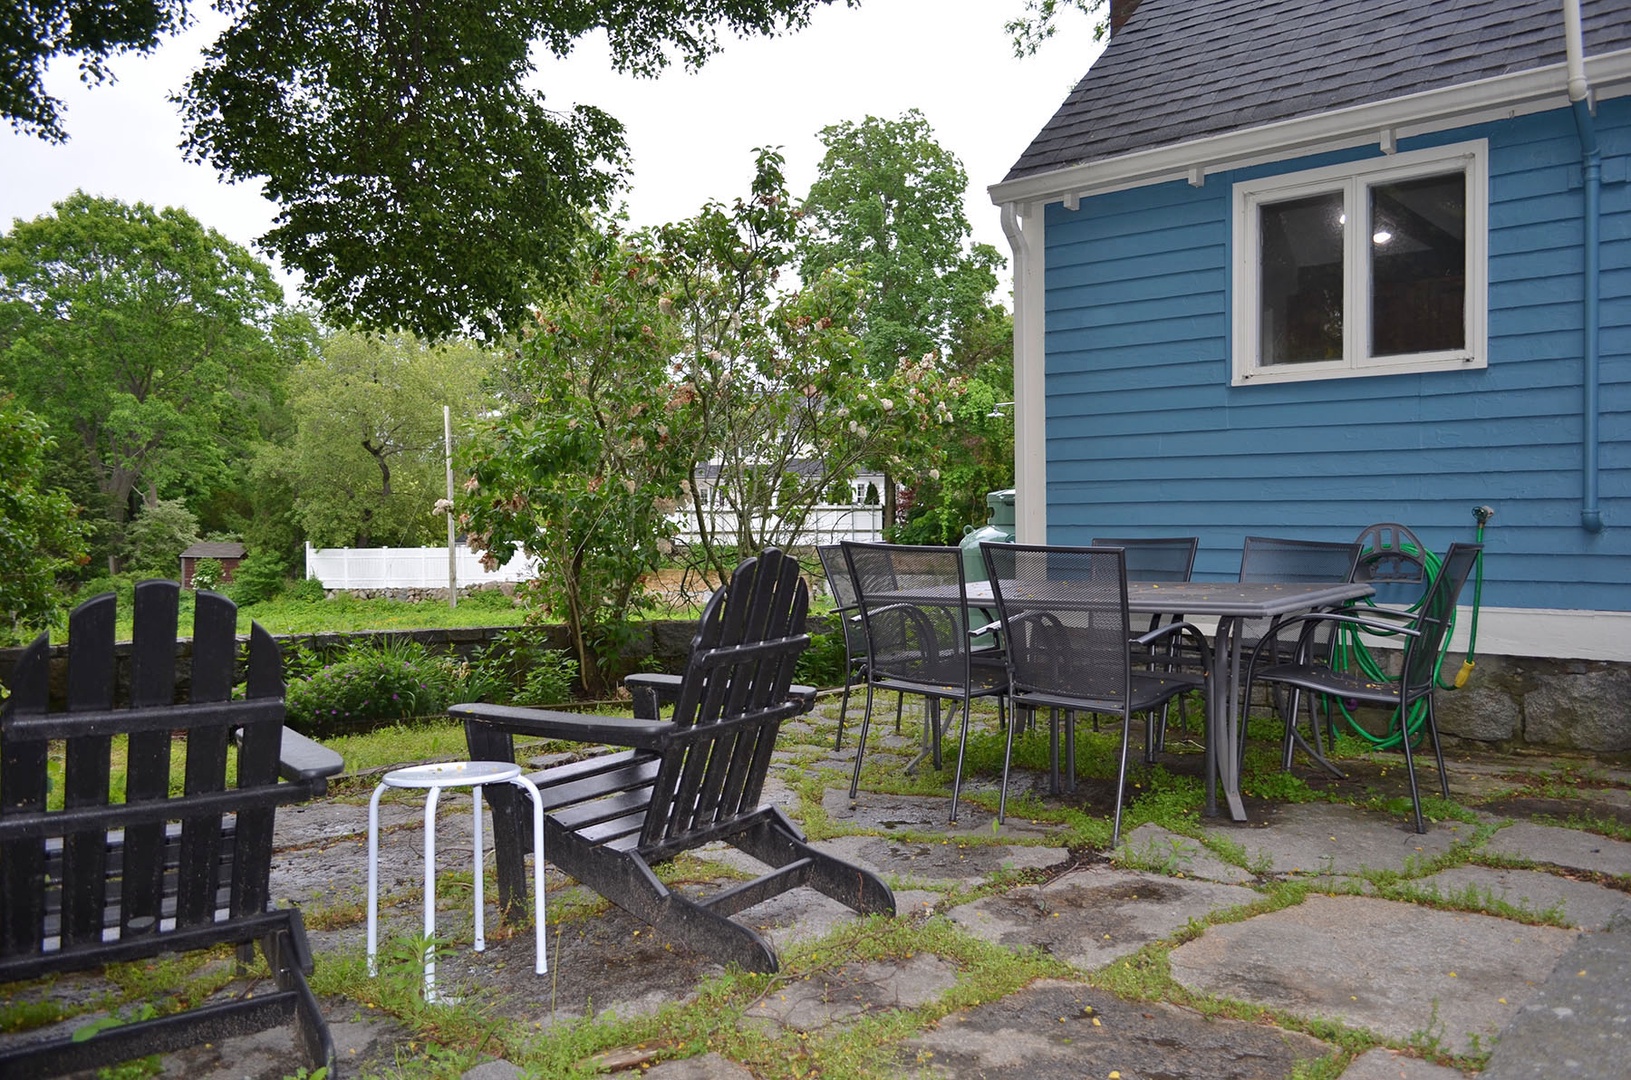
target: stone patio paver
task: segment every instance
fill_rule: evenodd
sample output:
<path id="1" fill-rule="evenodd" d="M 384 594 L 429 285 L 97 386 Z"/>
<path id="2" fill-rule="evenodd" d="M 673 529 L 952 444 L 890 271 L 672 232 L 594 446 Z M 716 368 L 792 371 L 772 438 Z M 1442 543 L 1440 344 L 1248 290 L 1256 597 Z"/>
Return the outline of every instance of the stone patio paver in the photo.
<path id="1" fill-rule="evenodd" d="M 1127 1080 L 1145 1077 L 1174 1077 L 1243 1080 L 1288 1076 L 1297 1061 L 1322 1058 L 1330 1048 L 1309 1036 L 1264 1025 L 1212 1018 L 1165 1003 L 1130 1002 L 1080 984 L 1043 980 L 995 1002 L 951 1014 L 923 1035 L 903 1043 L 895 1067 L 904 1076 L 958 1080 L 1077 1080 L 1106 1077 L 1117 1071 Z"/>
<path id="2" fill-rule="evenodd" d="M 1073 871 L 1045 885 L 1020 887 L 953 908 L 949 916 L 980 939 L 1012 947 L 1035 946 L 1078 968 L 1090 971 L 1220 910 L 1254 902 L 1261 898 L 1255 891 L 1238 886 L 1120 870 L 1101 864 Z"/>
<path id="3" fill-rule="evenodd" d="M 1615 840 L 1569 828 L 1524 822 L 1517 822 L 1497 831 L 1484 845 L 1484 850 L 1494 854 L 1508 855 L 1566 868 L 1623 877 L 1631 875 L 1631 843 Z"/>
<path id="4" fill-rule="evenodd" d="M 1500 1031 L 1538 991 L 1541 982 L 1576 939 L 1573 931 L 1516 923 L 1491 916 L 1451 912 L 1366 897 L 1314 896 L 1291 907 L 1236 923 L 1210 927 L 1201 937 L 1175 948 L 1170 957 L 1172 978 L 1189 989 L 1277 1008 L 1302 1017 L 1334 1019 L 1404 1043 L 1414 1040 L 1459 1054 L 1487 1052 Z"/>
<path id="5" fill-rule="evenodd" d="M 1409 863 L 1441 855 L 1457 841 L 1471 839 L 1473 827 L 1457 822 L 1435 822 L 1426 834 L 1416 834 L 1405 818 L 1373 812 L 1346 804 L 1314 802 L 1275 807 L 1270 818 L 1242 824 L 1203 821 L 1204 832 L 1244 847 L 1249 868 L 1261 863 L 1266 871 L 1278 875 L 1330 876 L 1351 874 L 1366 870 L 1404 870 Z"/>
<path id="6" fill-rule="evenodd" d="M 1340 1080 L 1465 1080 L 1466 1074 L 1458 1070 L 1385 1049 L 1374 1049 L 1355 1058 L 1341 1075 Z"/>
<path id="7" fill-rule="evenodd" d="M 1631 894 L 1593 883 L 1533 870 L 1495 869 L 1469 865 L 1453 867 L 1414 882 L 1417 888 L 1436 889 L 1439 895 L 1447 898 L 1463 894 L 1469 889 L 1537 915 L 1555 909 L 1559 910 L 1570 925 L 1586 930 L 1602 930 L 1617 916 L 1631 915 Z"/>

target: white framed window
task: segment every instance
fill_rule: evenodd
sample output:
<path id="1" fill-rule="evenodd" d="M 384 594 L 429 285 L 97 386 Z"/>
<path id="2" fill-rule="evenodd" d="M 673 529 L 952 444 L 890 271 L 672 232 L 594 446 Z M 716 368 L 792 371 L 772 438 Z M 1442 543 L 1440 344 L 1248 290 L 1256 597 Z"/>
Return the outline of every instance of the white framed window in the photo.
<path id="1" fill-rule="evenodd" d="M 1480 140 L 1236 183 L 1233 189 L 1233 385 L 1486 367 L 1487 142 Z"/>

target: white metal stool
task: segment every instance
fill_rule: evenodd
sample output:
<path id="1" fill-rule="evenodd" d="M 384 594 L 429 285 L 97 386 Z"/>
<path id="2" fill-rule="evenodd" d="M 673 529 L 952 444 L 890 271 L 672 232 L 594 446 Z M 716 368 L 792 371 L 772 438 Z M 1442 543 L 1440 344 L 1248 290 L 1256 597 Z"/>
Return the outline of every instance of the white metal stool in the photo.
<path id="1" fill-rule="evenodd" d="M 474 906 L 474 951 L 484 951 L 484 891 L 481 790 L 484 785 L 507 782 L 523 788 L 532 799 L 535 875 L 536 974 L 547 973 L 545 914 L 543 833 L 543 807 L 537 788 L 514 763 L 478 761 L 420 765 L 388 772 L 374 791 L 369 807 L 368 868 L 367 957 L 369 976 L 377 975 L 378 840 L 380 799 L 387 787 L 428 789 L 425 806 L 424 857 L 425 996 L 427 1001 L 437 1000 L 434 986 L 435 884 L 435 826 L 437 801 L 443 787 L 471 787 L 473 800 Z"/>

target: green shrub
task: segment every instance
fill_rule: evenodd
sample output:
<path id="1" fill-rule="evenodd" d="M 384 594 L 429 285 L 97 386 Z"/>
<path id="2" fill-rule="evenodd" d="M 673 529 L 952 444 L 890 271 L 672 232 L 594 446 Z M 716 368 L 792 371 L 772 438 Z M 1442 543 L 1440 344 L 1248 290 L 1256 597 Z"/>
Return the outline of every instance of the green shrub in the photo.
<path id="1" fill-rule="evenodd" d="M 577 660 L 564 650 L 541 650 L 534 661 L 534 666 L 524 674 L 521 687 L 512 699 L 514 704 L 526 706 L 550 706 L 571 701 L 579 672 Z"/>
<path id="2" fill-rule="evenodd" d="M 467 699 L 534 706 L 558 704 L 572 700 L 579 673 L 577 662 L 567 651 L 546 648 L 536 643 L 530 631 L 519 629 L 503 633 L 488 646 L 478 651 L 469 665 L 463 688 Z"/>
<path id="3" fill-rule="evenodd" d="M 224 577 L 224 568 L 219 560 L 211 558 L 205 558 L 197 561 L 194 566 L 192 581 L 192 587 L 196 590 L 215 590 L 221 583 Z"/>
<path id="4" fill-rule="evenodd" d="M 848 656 L 843 633 L 839 631 L 830 633 L 813 633 L 809 647 L 800 655 L 795 668 L 794 678 L 797 683 L 818 687 L 840 686 L 845 682 L 848 663 Z"/>
<path id="5" fill-rule="evenodd" d="M 126 533 L 129 554 L 128 571 L 142 577 L 155 577 L 173 580 L 180 575 L 180 553 L 199 540 L 197 519 L 181 500 L 160 500 L 145 509 L 129 524 Z"/>
<path id="6" fill-rule="evenodd" d="M 430 655 L 421 644 L 409 643 L 355 647 L 340 660 L 323 666 L 307 678 L 290 683 L 286 697 L 289 722 L 304 733 L 318 736 L 370 728 L 378 724 L 442 713 L 452 699 L 456 683 L 453 663 Z"/>
<path id="7" fill-rule="evenodd" d="M 323 603 L 326 598 L 326 591 L 321 581 L 315 578 L 305 578 L 286 587 L 281 594 L 282 599 L 311 603 Z"/>
<path id="8" fill-rule="evenodd" d="M 284 587 L 287 568 L 283 559 L 274 552 L 257 552 L 250 555 L 241 562 L 235 572 L 230 594 L 235 603 L 242 607 L 270 600 L 277 596 Z"/>

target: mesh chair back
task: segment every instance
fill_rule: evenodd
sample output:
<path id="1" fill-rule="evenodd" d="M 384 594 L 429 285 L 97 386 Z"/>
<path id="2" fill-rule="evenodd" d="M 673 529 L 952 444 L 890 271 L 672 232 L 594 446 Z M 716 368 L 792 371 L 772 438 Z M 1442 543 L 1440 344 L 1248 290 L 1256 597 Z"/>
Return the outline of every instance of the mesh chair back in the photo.
<path id="1" fill-rule="evenodd" d="M 1198 544 L 1198 537 L 1165 537 L 1161 538 L 1094 538 L 1092 544 L 1096 547 L 1119 547 L 1124 549 L 1126 573 L 1128 581 L 1151 582 L 1187 582 L 1191 580 Z"/>
<path id="2" fill-rule="evenodd" d="M 1244 541 L 1239 581 L 1243 582 L 1312 583 L 1346 582 L 1352 580 L 1361 550 L 1359 542 L 1332 542 L 1249 536 Z"/>
<path id="3" fill-rule="evenodd" d="M 959 548 L 845 542 L 843 546 L 865 623 L 870 678 L 924 686 L 962 687 L 967 683 L 969 667 L 968 615 L 961 555 Z"/>
<path id="4" fill-rule="evenodd" d="M 1131 672 L 1125 555 L 1120 547 L 1072 548 L 998 544 L 981 544 L 1003 625 L 1009 664 L 1011 692 L 1072 701 L 1091 701 L 1119 708 L 1130 696 Z"/>
<path id="5" fill-rule="evenodd" d="M 866 638 L 863 625 L 849 617 L 859 612 L 859 599 L 848 564 L 839 544 L 817 546 L 817 550 L 844 634 L 847 655 L 852 664 L 866 658 Z"/>
<path id="6" fill-rule="evenodd" d="M 1424 599 L 1415 625 L 1421 635 L 1411 645 L 1407 670 L 1402 674 L 1408 696 L 1431 691 L 1436 662 L 1445 638 L 1452 628 L 1455 609 L 1459 595 L 1478 558 L 1483 545 L 1454 543 L 1450 548 Z"/>

